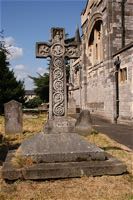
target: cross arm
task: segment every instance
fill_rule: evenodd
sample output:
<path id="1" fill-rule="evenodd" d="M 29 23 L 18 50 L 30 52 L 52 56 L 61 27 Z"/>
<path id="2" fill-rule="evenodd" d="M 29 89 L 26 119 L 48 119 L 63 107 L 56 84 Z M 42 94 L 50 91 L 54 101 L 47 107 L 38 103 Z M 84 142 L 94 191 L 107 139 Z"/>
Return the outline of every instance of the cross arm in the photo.
<path id="1" fill-rule="evenodd" d="M 36 45 L 36 58 L 46 58 L 51 56 L 50 50 L 51 46 L 49 43 L 41 42 L 37 42 Z"/>
<path id="2" fill-rule="evenodd" d="M 65 57 L 68 59 L 76 59 L 80 57 L 80 49 L 79 45 L 75 42 L 71 42 L 71 43 L 65 45 L 65 50 L 66 48 L 65 53 Z"/>

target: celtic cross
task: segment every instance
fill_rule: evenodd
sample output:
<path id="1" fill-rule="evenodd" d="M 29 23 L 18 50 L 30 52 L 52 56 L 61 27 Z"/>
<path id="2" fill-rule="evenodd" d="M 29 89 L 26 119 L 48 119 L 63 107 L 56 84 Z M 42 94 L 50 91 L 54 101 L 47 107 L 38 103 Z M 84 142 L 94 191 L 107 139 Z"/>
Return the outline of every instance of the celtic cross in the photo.
<path id="1" fill-rule="evenodd" d="M 66 79 L 65 59 L 72 59 L 79 58 L 79 46 L 77 42 L 76 41 L 70 42 L 65 42 L 65 30 L 62 28 L 52 28 L 51 30 L 51 34 L 52 38 L 50 43 L 42 42 L 37 42 L 36 45 L 36 57 L 39 58 L 46 58 L 50 57 L 51 59 L 50 72 L 50 77 L 49 98 L 49 119 L 51 119 L 56 116 L 67 116 L 67 100 Z"/>

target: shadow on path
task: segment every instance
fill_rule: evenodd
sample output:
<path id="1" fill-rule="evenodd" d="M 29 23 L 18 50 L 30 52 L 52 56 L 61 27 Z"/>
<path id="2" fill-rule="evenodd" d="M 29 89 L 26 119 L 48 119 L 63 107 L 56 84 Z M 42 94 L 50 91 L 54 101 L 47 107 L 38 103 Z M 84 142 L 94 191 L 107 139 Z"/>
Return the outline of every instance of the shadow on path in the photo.
<path id="1" fill-rule="evenodd" d="M 97 130 L 99 132 L 103 133 L 107 135 L 111 138 L 119 143 L 120 143 L 126 146 L 131 149 L 133 149 L 133 127 L 131 126 L 120 124 L 113 124 L 107 121 L 96 116 L 92 115 L 93 126 L 95 130 Z"/>

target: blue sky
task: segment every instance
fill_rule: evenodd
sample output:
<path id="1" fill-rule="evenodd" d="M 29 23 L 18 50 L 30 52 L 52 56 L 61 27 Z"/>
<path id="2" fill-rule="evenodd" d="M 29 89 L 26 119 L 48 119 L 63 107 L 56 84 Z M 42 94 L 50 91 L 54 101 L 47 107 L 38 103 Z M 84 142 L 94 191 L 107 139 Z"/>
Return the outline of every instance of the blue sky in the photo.
<path id="1" fill-rule="evenodd" d="M 65 28 L 66 33 L 68 33 L 70 37 L 74 36 L 76 27 L 77 25 L 81 26 L 81 22 L 80 15 L 86 4 L 86 0 L 41 0 L 37 1 L 33 0 L 22 0 L 24 1 L 16 0 L 1 0 L 1 25 L 0 29 L 3 29 L 6 43 L 11 45 L 10 49 L 11 53 L 10 62 L 13 69 L 18 79 L 24 79 L 25 83 L 26 89 L 30 89 L 34 88 L 32 80 L 28 78 L 28 75 L 37 76 L 37 72 L 42 74 L 46 71 L 47 65 L 47 61 L 44 59 L 37 59 L 35 56 L 35 43 L 41 41 L 48 41 L 50 38 L 50 31 L 51 27 L 61 27 Z"/>

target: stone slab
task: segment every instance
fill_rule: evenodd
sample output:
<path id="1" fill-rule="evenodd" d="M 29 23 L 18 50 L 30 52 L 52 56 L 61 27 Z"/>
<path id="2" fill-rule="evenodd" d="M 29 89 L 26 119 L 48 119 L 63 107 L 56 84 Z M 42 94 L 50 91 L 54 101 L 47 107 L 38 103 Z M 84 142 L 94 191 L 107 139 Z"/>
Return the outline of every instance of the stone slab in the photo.
<path id="1" fill-rule="evenodd" d="M 31 180 L 43 180 L 48 179 L 67 178 L 74 177 L 91 176 L 112 175 L 119 175 L 125 173 L 127 169 L 125 165 L 120 161 L 107 154 L 108 159 L 104 161 L 91 161 L 75 162 L 71 162 L 51 163 L 45 163 L 35 164 L 31 166 L 18 169 L 13 166 L 11 161 L 14 156 L 15 152 L 11 151 L 8 154 L 7 158 L 3 166 L 2 173 L 2 178 L 8 180 L 26 179 Z"/>
<path id="2" fill-rule="evenodd" d="M 31 157 L 34 162 L 38 163 L 42 162 L 46 163 L 53 162 L 73 162 L 79 161 L 100 160 L 105 160 L 106 158 L 105 152 L 101 149 L 99 148 L 95 145 L 90 143 L 81 136 L 75 133 L 71 133 L 49 134 L 39 133 L 24 141 L 21 145 L 16 152 L 17 157 L 18 156 L 25 157 Z"/>

